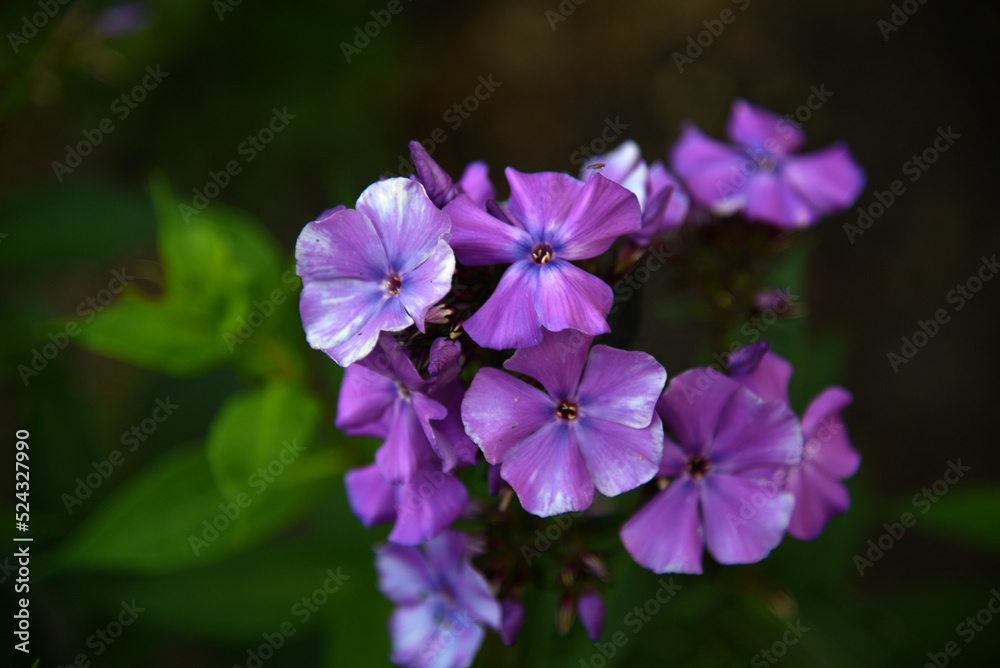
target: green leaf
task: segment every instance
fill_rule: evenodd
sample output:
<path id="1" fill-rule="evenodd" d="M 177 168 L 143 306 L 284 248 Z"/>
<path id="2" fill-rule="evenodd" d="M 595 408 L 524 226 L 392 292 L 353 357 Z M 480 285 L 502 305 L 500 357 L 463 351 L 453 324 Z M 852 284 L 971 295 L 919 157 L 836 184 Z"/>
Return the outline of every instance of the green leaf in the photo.
<path id="1" fill-rule="evenodd" d="M 91 351 L 138 366 L 178 376 L 184 376 L 206 370 L 230 355 L 223 338 L 218 331 L 218 316 L 196 301 L 175 298 L 171 296 L 158 300 L 144 299 L 135 294 L 125 294 L 119 301 L 105 309 L 91 323 L 81 325 L 79 342 Z"/>
<path id="2" fill-rule="evenodd" d="M 297 459 L 310 442 L 319 422 L 321 407 L 313 394 L 290 381 L 273 381 L 261 387 L 249 390 L 228 399 L 216 417 L 209 434 L 207 444 L 207 455 L 211 469 L 219 487 L 230 497 L 252 486 L 272 484 L 268 481 L 283 476 L 286 468 L 293 469 Z"/>
<path id="3" fill-rule="evenodd" d="M 993 554 L 1000 554 L 1000 533 L 996 528 L 996 519 L 1000 514 L 1000 487 L 982 485 L 978 486 L 960 487 L 949 491 L 932 506 L 925 515 L 918 515 L 917 531 L 926 531 Z"/>
<path id="4" fill-rule="evenodd" d="M 245 493 L 236 500 L 226 499 L 214 483 L 202 446 L 177 448 L 153 463 L 119 490 L 78 528 L 48 566 L 58 570 L 113 570 L 135 573 L 167 573 L 215 561 L 261 541 L 288 524 L 287 515 L 277 521 L 264 524 L 247 520 L 247 509 L 257 502 L 251 494 Z M 242 524 L 250 524 L 255 528 L 240 535 Z"/>

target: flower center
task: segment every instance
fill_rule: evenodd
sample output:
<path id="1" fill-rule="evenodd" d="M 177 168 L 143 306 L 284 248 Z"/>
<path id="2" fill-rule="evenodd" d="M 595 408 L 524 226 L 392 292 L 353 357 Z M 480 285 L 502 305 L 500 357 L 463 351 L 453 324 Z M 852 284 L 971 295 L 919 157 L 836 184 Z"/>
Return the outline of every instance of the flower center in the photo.
<path id="1" fill-rule="evenodd" d="M 386 280 L 386 289 L 390 295 L 397 295 L 401 287 L 402 281 L 400 277 L 396 273 L 392 273 Z"/>
<path id="2" fill-rule="evenodd" d="M 535 245 L 531 252 L 531 257 L 534 262 L 538 264 L 545 264 L 549 262 L 553 259 L 553 248 L 548 242 L 542 242 Z"/>
<path id="3" fill-rule="evenodd" d="M 399 396 L 404 400 L 409 401 L 411 397 L 411 393 L 409 389 L 402 382 L 398 381 L 396 383 Z"/>
<path id="4" fill-rule="evenodd" d="M 576 419 L 578 412 L 578 408 L 576 404 L 568 400 L 562 400 L 556 412 L 557 417 L 563 420 L 570 421 Z"/>
<path id="5" fill-rule="evenodd" d="M 711 468 L 711 464 L 705 459 L 699 456 L 690 458 L 687 464 L 687 469 L 691 476 L 697 479 L 704 477 Z"/>

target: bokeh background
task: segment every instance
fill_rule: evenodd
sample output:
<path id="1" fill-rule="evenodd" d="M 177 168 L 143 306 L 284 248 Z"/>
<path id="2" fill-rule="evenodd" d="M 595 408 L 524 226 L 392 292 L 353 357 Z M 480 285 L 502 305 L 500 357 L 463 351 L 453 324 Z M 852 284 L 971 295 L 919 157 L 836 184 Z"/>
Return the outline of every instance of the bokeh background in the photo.
<path id="1" fill-rule="evenodd" d="M 613 561 L 605 638 L 624 630 L 630 640 L 606 665 L 772 665 L 760 656 L 798 619 L 810 630 L 779 659 L 786 666 L 918 666 L 937 658 L 952 665 L 990 665 L 1000 650 L 1000 621 L 981 609 L 1000 600 L 1000 492 L 996 428 L 1000 280 L 987 282 L 960 311 L 946 296 L 1000 250 L 996 211 L 995 5 L 988 3 L 818 1 L 610 2 L 606 0 L 484 3 L 400 1 L 401 11 L 358 49 L 355 35 L 388 3 L 363 1 L 276 3 L 182 0 L 129 4 L 15 1 L 0 7 L 0 352 L 4 373 L 0 392 L 3 456 L 0 504 L 13 515 L 15 431 L 30 431 L 31 655 L 12 653 L 12 665 L 70 665 L 81 655 L 95 666 L 245 666 L 250 651 L 290 620 L 295 630 L 264 666 L 386 665 L 388 604 L 375 589 L 371 547 L 385 529 L 363 530 L 347 509 L 339 473 L 370 458 L 372 443 L 344 439 L 332 426 L 337 384 L 335 364 L 304 346 L 288 270 L 297 233 L 323 209 L 353 201 L 380 174 L 399 173 L 408 140 L 433 138 L 435 159 L 455 175 L 468 160 L 485 159 L 498 177 L 503 167 L 577 172 L 579 149 L 604 135 L 638 140 L 648 160 L 664 156 L 685 118 L 720 137 L 734 96 L 791 114 L 819 87 L 833 94 L 802 120 L 810 149 L 846 139 L 869 178 L 858 205 L 867 208 L 899 178 L 906 189 L 859 237 L 844 233 L 858 210 L 831 217 L 796 238 L 792 266 L 779 274 L 803 294 L 808 318 L 775 328 L 774 348 L 798 363 L 792 390 L 800 408 L 819 387 L 840 382 L 856 395 L 845 419 L 864 464 L 850 486 L 855 507 L 810 545 L 788 539 L 761 565 L 713 569 L 700 578 L 678 578 L 683 592 L 638 632 L 624 624 L 625 614 L 655 593 L 659 579 L 624 560 Z M 604 666 L 578 625 L 564 638 L 553 634 L 554 593 L 533 593 L 523 639 L 511 650 L 490 635 L 476 665 Z M 309 447 L 232 526 L 196 554 L 188 539 L 224 503 L 253 460 L 265 427 L 276 442 L 293 434 Z M 637 344 L 655 353 L 671 375 L 708 360 L 702 331 L 673 317 L 666 278 L 656 276 L 645 290 Z M 952 317 L 897 371 L 886 358 L 941 308 Z M 860 575 L 856 560 L 908 510 L 918 521 Z M 231 160 L 241 168 L 187 226 L 177 215 Z M 239 342 L 225 339 L 273 288 L 283 297 L 265 323 Z M 913 181 L 905 165 L 950 128 L 959 138 Z M 736 17 L 681 69 L 674 58 L 725 11 Z M 322 586 L 329 568 L 350 578 L 308 616 L 294 606 Z M 80 329 L 35 375 L 18 372 L 73 323 Z M 133 600 L 144 610 L 109 644 L 98 638 Z M 81 480 L 107 466 L 116 449 L 121 456 L 86 498 L 67 504 Z M 285 127 L 257 151 L 243 144 L 285 109 Z M 52 166 L 88 136 L 101 141 L 68 172 Z M 474 94 L 481 77 L 498 83 L 462 116 L 452 108 Z M 10 542 L 0 572 L 5 601 L 15 598 Z M 970 469 L 954 484 L 933 486 L 957 460 Z M 159 400 L 178 405 L 164 421 L 150 420 Z M 958 624 L 979 613 L 980 632 L 959 634 Z M 136 277 L 118 294 L 115 271 Z M 142 435 L 133 450 L 125 437 L 135 425 Z M 124 101 L 146 77 L 141 101 Z"/>

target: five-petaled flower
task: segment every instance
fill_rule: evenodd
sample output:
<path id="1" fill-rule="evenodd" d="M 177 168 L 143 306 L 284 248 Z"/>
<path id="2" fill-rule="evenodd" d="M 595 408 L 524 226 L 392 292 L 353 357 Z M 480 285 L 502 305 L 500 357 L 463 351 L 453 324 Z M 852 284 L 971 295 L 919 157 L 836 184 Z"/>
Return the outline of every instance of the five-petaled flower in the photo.
<path id="1" fill-rule="evenodd" d="M 697 201 L 723 216 L 741 211 L 748 219 L 763 221 L 782 228 L 798 228 L 812 225 L 822 217 L 850 206 L 859 197 L 866 176 L 844 143 L 838 143 L 812 153 L 791 155 L 804 144 L 804 133 L 783 118 L 765 109 L 738 99 L 734 102 L 726 131 L 736 146 L 710 138 L 693 125 L 688 125 L 671 151 L 672 166 Z"/>
<path id="2" fill-rule="evenodd" d="M 307 340 L 313 348 L 322 349 L 340 365 L 348 366 L 371 352 L 381 331 L 397 332 L 413 325 L 423 331 L 426 312 L 449 292 L 454 271 L 454 256 L 447 242 L 450 226 L 448 218 L 429 200 L 421 183 L 403 178 L 393 178 L 371 184 L 361 195 L 354 210 L 340 207 L 330 210 L 304 228 L 296 243 L 296 271 L 303 281 L 300 309 Z"/>
<path id="3" fill-rule="evenodd" d="M 496 368 L 480 368 L 462 403 L 462 417 L 468 433 L 492 464 L 502 463 L 501 476 L 512 486 L 525 510 L 542 517 L 589 508 L 596 490 L 612 497 L 647 482 L 656 474 L 662 451 L 663 428 L 654 408 L 667 377 L 664 368 L 646 353 L 625 351 L 599 345 L 589 348 L 592 338 L 576 331 L 545 332 L 541 345 L 519 350 L 503 364 L 506 369 L 533 377 L 544 386 L 545 392 Z"/>

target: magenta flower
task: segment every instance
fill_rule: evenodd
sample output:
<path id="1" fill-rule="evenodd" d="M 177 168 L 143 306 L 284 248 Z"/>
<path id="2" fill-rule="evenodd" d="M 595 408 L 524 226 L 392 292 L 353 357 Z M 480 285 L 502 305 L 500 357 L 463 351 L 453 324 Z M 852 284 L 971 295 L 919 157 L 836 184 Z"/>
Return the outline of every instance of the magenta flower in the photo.
<path id="1" fill-rule="evenodd" d="M 504 645 L 509 646 L 513 645 L 517 638 L 523 625 L 524 619 L 524 607 L 520 600 L 512 597 L 507 597 L 502 604 L 502 617 L 501 638 Z"/>
<path id="2" fill-rule="evenodd" d="M 753 563 L 767 556 L 782 538 L 788 527 L 794 503 L 793 495 L 782 488 L 788 470 L 801 459 L 802 437 L 795 415 L 780 401 L 765 401 L 739 383 L 707 367 L 687 371 L 673 379 L 657 404 L 657 411 L 674 438 L 665 438 L 659 473 L 673 480 L 621 528 L 620 536 L 627 550 L 639 564 L 656 572 L 702 573 L 702 554 L 705 543 L 715 559 L 722 564 Z"/>
<path id="3" fill-rule="evenodd" d="M 484 625 L 500 630 L 501 609 L 484 577 L 470 564 L 465 535 L 448 530 L 419 548 L 386 543 L 377 549 L 376 566 L 380 591 L 398 606 L 391 616 L 389 627 L 392 648 L 391 659 L 395 664 L 420 668 L 463 668 L 471 665 L 485 636 Z"/>
<path id="4" fill-rule="evenodd" d="M 409 146 L 416 173 L 414 178 L 423 185 L 430 199 L 440 209 L 460 194 L 466 194 L 481 208 L 485 208 L 487 201 L 495 199 L 495 189 L 488 176 L 488 167 L 485 162 L 478 161 L 468 164 L 458 184 L 454 183 L 449 174 L 433 159 L 420 142 L 410 141 Z"/>
<path id="5" fill-rule="evenodd" d="M 468 501 L 467 491 L 463 484 L 454 476 L 429 467 L 419 472 L 409 483 L 394 486 L 386 481 L 376 464 L 349 470 L 345 475 L 345 488 L 351 509 L 365 527 L 392 521 L 394 525 L 388 537 L 390 541 L 405 545 L 416 545 L 436 536 L 446 529 L 460 516 Z"/>
<path id="6" fill-rule="evenodd" d="M 516 492 L 522 505 L 528 512 L 544 517 L 588 508 L 595 490 L 612 497 L 649 481 L 656 473 L 662 450 L 662 425 L 654 407 L 666 379 L 666 371 L 650 356 L 641 352 L 629 352 L 598 345 L 590 349 L 592 338 L 572 329 L 556 333 L 545 331 L 541 345 L 519 350 L 503 364 L 506 369 L 533 377 L 545 388 L 544 392 L 499 370 L 486 367 L 479 369 L 462 403 L 462 416 L 466 429 L 491 464 L 502 463 L 501 475 Z"/>
<path id="7" fill-rule="evenodd" d="M 801 426 L 804 443 L 801 463 L 790 470 L 785 488 L 795 496 L 795 504 L 788 531 L 793 536 L 802 540 L 812 540 L 819 536 L 829 519 L 849 509 L 850 501 L 847 489 L 840 481 L 853 476 L 860 466 L 860 455 L 852 446 L 839 413 L 854 400 L 845 388 L 834 386 L 822 391 L 808 406 L 802 416 Z M 730 375 L 765 399 L 774 399 L 789 405 L 788 386 L 793 368 L 788 361 L 769 350 L 766 343 L 762 342 L 736 350 L 730 360 Z"/>
<path id="8" fill-rule="evenodd" d="M 307 340 L 313 348 L 321 349 L 343 366 L 348 366 L 371 352 L 381 331 L 396 332 L 412 325 L 423 331 L 426 312 L 449 292 L 454 271 L 454 256 L 447 242 L 450 228 L 449 218 L 434 206 L 419 183 L 401 177 L 378 182 L 368 187 L 358 199 L 355 210 L 338 207 L 304 228 L 296 243 L 296 271 L 303 281 L 300 309 Z"/>
<path id="9" fill-rule="evenodd" d="M 678 227 L 685 221 L 690 205 L 690 200 L 677 178 L 666 169 L 662 162 L 656 161 L 650 166 L 642 159 L 640 148 L 636 142 L 628 139 L 611 152 L 597 156 L 582 171 L 583 176 L 593 169 L 598 169 L 602 175 L 623 186 L 636 195 L 642 211 L 641 230 L 628 236 L 637 244 L 643 246 L 649 245 L 655 237 Z"/>
<path id="10" fill-rule="evenodd" d="M 465 433 L 460 416 L 462 390 L 459 380 L 459 351 L 457 342 L 439 339 L 432 345 L 427 380 L 419 374 L 411 361 L 390 335 L 383 333 L 375 350 L 368 356 L 345 370 L 338 401 L 335 425 L 349 434 L 381 438 L 385 441 L 376 453 L 376 462 L 387 482 L 397 484 L 411 482 L 420 470 L 434 466 L 449 471 L 459 464 L 471 464 L 475 461 L 476 447 Z"/>
<path id="11" fill-rule="evenodd" d="M 639 206 L 634 194 L 599 174 L 591 174 L 586 184 L 566 174 L 547 172 L 526 175 L 509 168 L 505 171 L 512 191 L 506 211 L 493 205 L 488 214 L 467 196 L 456 197 L 444 210 L 453 219 L 451 244 L 459 261 L 470 266 L 510 263 L 492 296 L 463 324 L 472 339 L 481 346 L 496 349 L 521 348 L 536 345 L 542 340 L 542 327 L 554 332 L 571 328 L 593 335 L 610 332 L 606 319 L 613 300 L 612 290 L 605 282 L 570 263 L 602 254 L 618 236 L 639 230 L 641 220 Z"/>
<path id="12" fill-rule="evenodd" d="M 857 199 L 865 183 L 865 175 L 845 144 L 838 143 L 824 149 L 803 155 L 791 155 L 804 144 L 804 133 L 786 120 L 767 110 L 737 98 L 733 105 L 726 132 L 735 146 L 708 137 L 693 125 L 688 125 L 671 151 L 671 163 L 697 201 L 722 216 L 742 211 L 748 219 L 762 221 L 784 228 L 800 228 L 812 225 L 825 215 L 847 208 Z"/>

